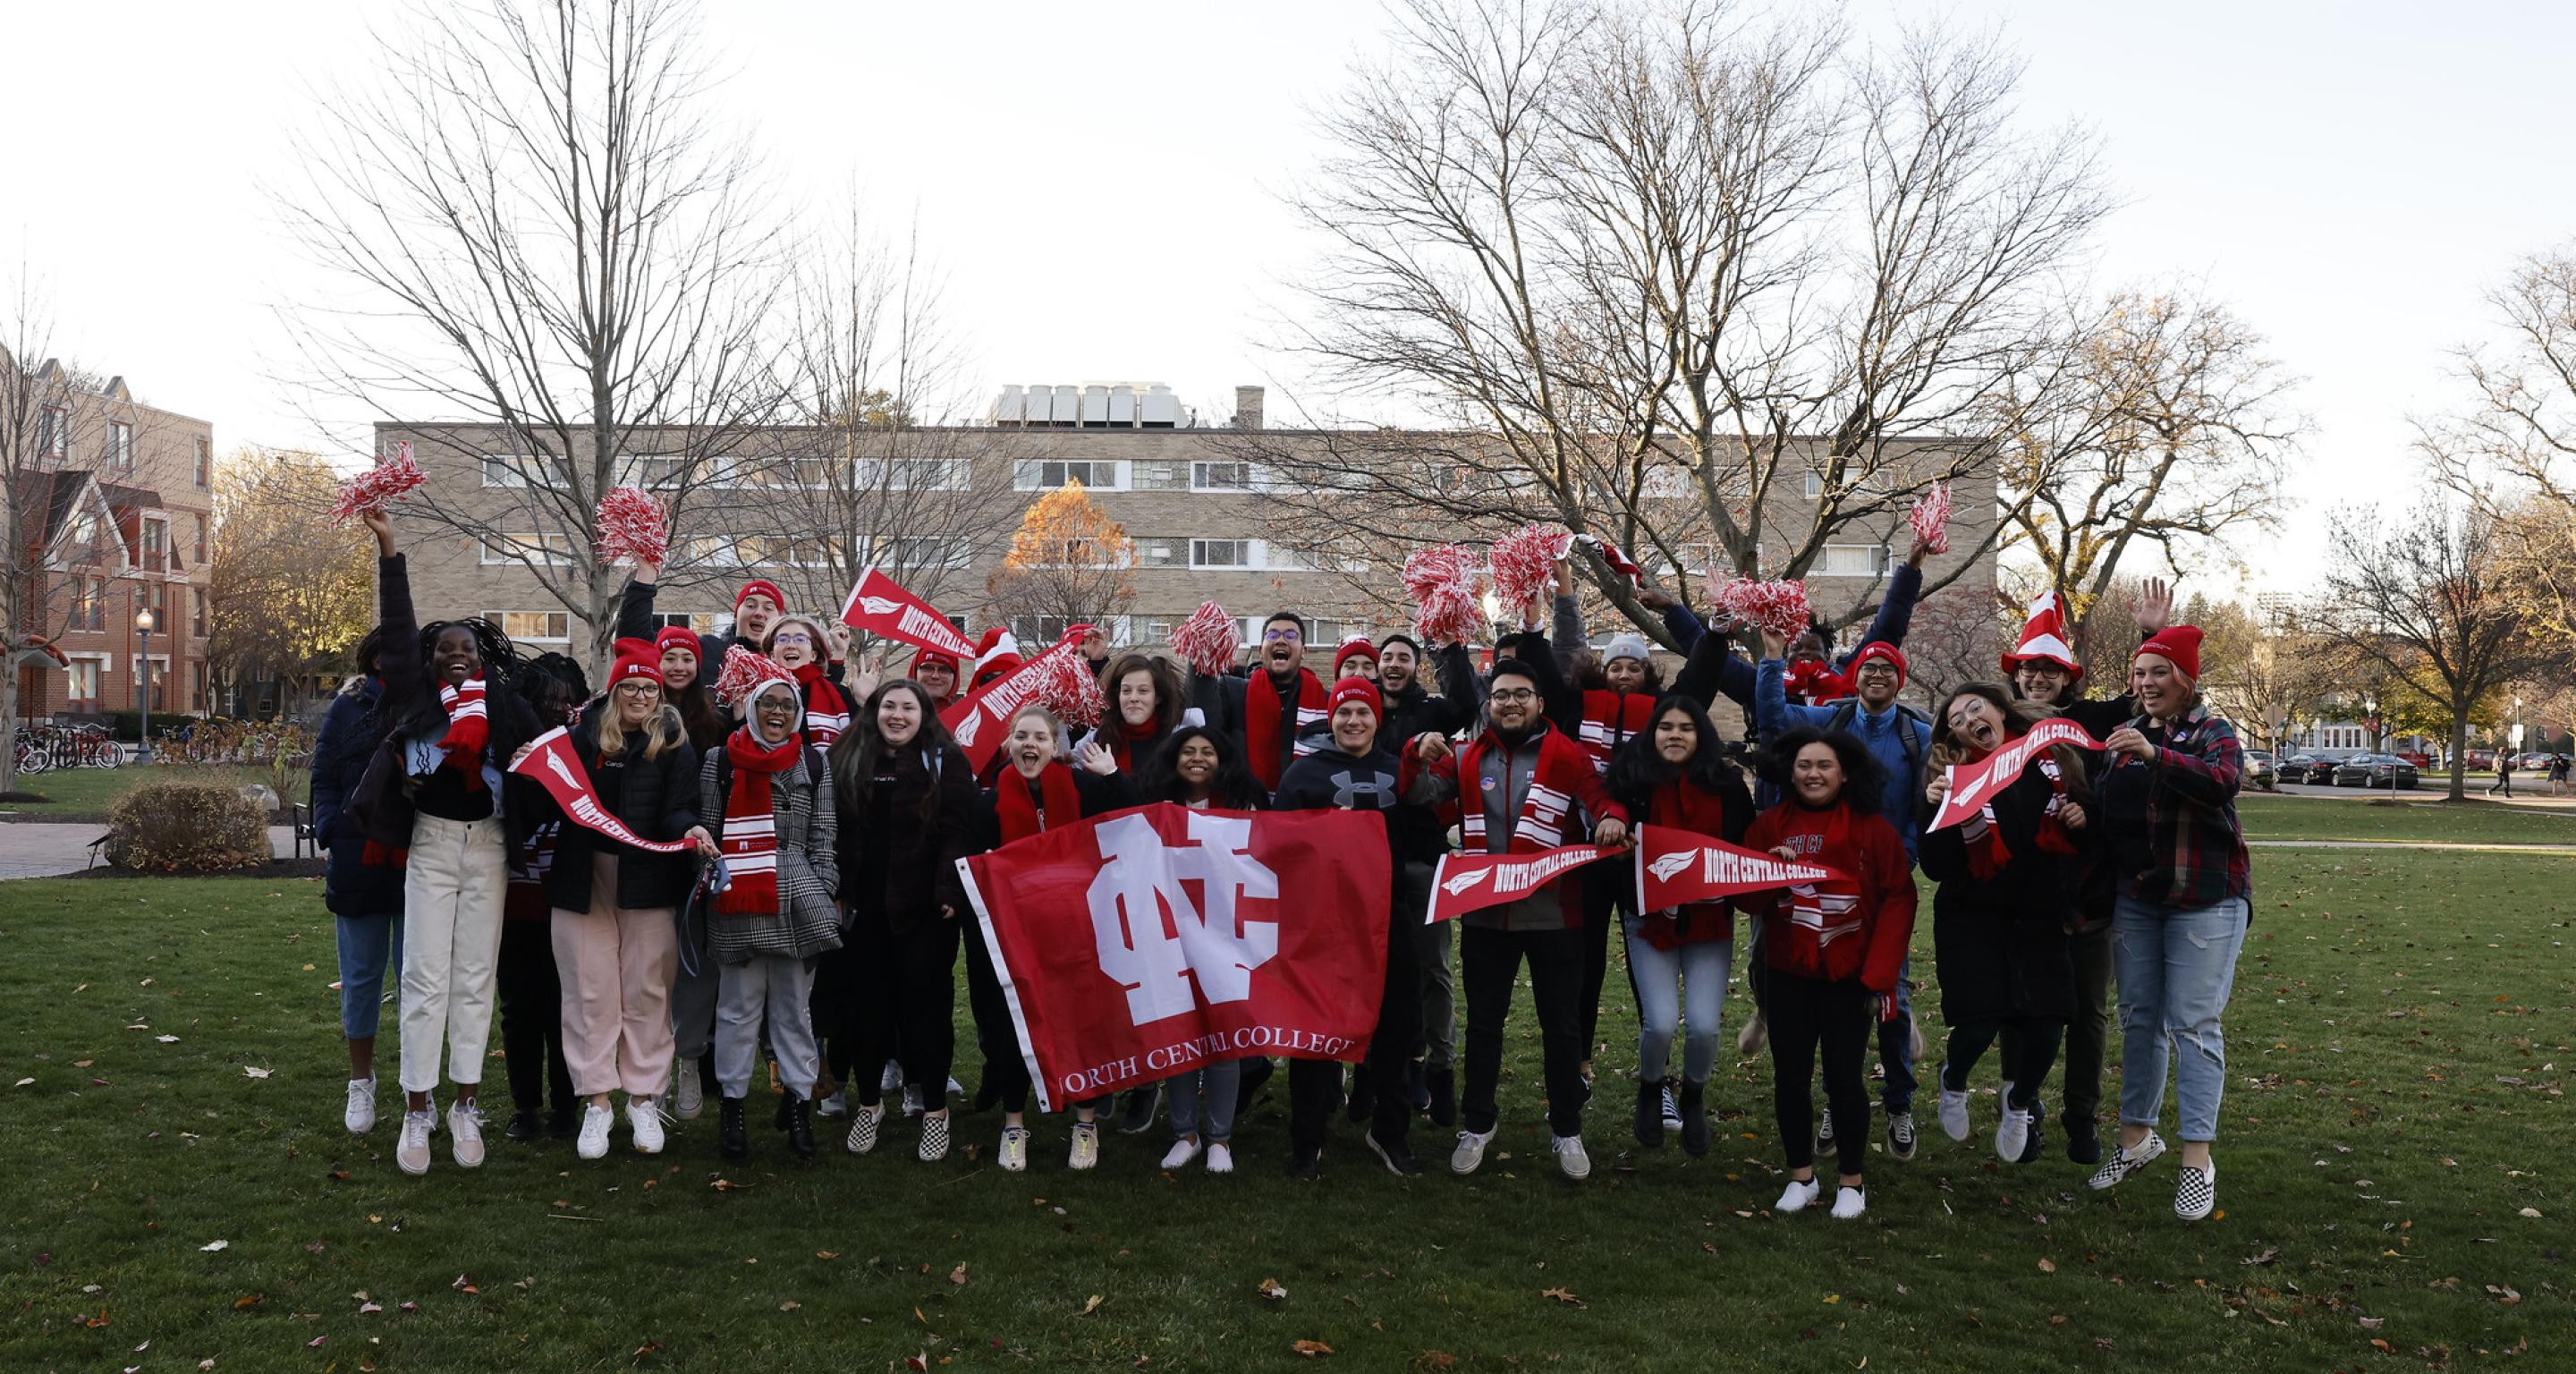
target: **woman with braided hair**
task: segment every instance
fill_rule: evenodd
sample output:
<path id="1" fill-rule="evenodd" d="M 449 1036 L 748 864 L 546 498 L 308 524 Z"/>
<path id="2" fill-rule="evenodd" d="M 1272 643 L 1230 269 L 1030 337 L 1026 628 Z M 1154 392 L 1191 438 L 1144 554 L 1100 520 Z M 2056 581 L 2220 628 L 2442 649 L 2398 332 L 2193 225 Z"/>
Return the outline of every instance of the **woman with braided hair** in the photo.
<path id="1" fill-rule="evenodd" d="M 397 551 L 389 515 L 375 510 L 362 517 L 378 542 L 384 690 L 378 708 L 389 729 L 349 807 L 367 841 L 366 862 L 396 865 L 404 871 L 404 940 L 400 1011 L 401 1079 L 408 1103 L 395 1161 L 408 1174 L 427 1172 L 442 1044 L 456 1096 L 446 1118 L 455 1163 L 477 1168 L 485 1157 L 477 1095 L 491 1022 L 512 829 L 525 827 L 524 807 L 512 809 L 502 767 L 538 730 L 534 713 L 513 688 L 520 657 L 501 630 L 480 618 L 417 624 L 404 557 Z M 417 641 L 417 653 L 395 651 Z"/>

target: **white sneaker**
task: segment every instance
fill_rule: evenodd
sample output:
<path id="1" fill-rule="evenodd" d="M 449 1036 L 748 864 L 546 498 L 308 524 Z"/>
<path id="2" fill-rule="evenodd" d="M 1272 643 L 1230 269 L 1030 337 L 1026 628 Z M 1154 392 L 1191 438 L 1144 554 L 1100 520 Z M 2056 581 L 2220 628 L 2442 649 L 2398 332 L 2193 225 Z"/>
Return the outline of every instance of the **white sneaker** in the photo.
<path id="1" fill-rule="evenodd" d="M 344 1111 L 344 1126 L 351 1134 L 364 1134 L 372 1130 L 377 1117 L 375 1099 L 376 1079 L 372 1077 L 348 1079 L 346 1104 Z"/>
<path id="2" fill-rule="evenodd" d="M 881 1074 L 880 1087 L 881 1094 L 899 1092 L 904 1086 L 904 1072 L 898 1060 L 889 1059 L 883 1067 Z"/>
<path id="3" fill-rule="evenodd" d="M 924 1163 L 936 1162 L 946 1158 L 950 1148 L 950 1118 L 944 1113 L 926 1114 L 921 1118 L 920 1136 L 917 1148 L 917 1159 Z"/>
<path id="4" fill-rule="evenodd" d="M 2087 1182 L 2095 1190 L 2109 1189 L 2163 1154 L 2166 1147 L 2160 1136 L 2152 1130 L 2135 1146 L 2116 1149 Z"/>
<path id="5" fill-rule="evenodd" d="M 945 1080 L 944 1089 L 945 1095 L 951 1097 L 965 1096 L 965 1091 L 959 1081 L 951 1076 Z"/>
<path id="6" fill-rule="evenodd" d="M 1023 1172 L 1027 1169 L 1028 1147 L 1031 1132 L 1023 1127 L 1007 1127 L 1003 1130 L 998 1156 L 999 1167 L 1008 1172 Z"/>
<path id="7" fill-rule="evenodd" d="M 1176 1170 L 1186 1166 L 1200 1154 L 1201 1146 L 1197 1141 L 1188 1139 L 1177 1139 L 1162 1159 L 1160 1167 L 1165 1170 Z"/>
<path id="8" fill-rule="evenodd" d="M 845 1139 L 845 1146 L 849 1153 L 865 1155 L 873 1151 L 878 1142 L 883 1116 L 883 1103 L 859 1106 L 851 1112 L 852 1125 Z"/>
<path id="9" fill-rule="evenodd" d="M 1067 1167 L 1077 1171 L 1088 1171 L 1098 1163 L 1100 1149 L 1098 1126 L 1096 1122 L 1077 1122 L 1073 1128 Z"/>
<path id="10" fill-rule="evenodd" d="M 815 1107 L 816 1114 L 823 1117 L 838 1118 L 848 1115 L 849 1105 L 845 1090 L 837 1090 L 820 1100 Z"/>
<path id="11" fill-rule="evenodd" d="M 1775 1203 L 1773 1210 L 1776 1214 L 1787 1215 L 1803 1210 L 1817 1201 L 1821 1192 L 1820 1180 L 1811 1178 L 1805 1181 L 1791 1180 Z"/>
<path id="12" fill-rule="evenodd" d="M 1210 1173 L 1229 1174 L 1235 1169 L 1230 1145 L 1226 1142 L 1215 1142 L 1208 1145 L 1206 1167 Z"/>
<path id="13" fill-rule="evenodd" d="M 1943 1087 L 1939 1093 L 1937 1113 L 1939 1121 L 1946 1135 L 1956 1142 L 1965 1142 L 1970 1132 L 1968 1107 L 1969 1095 L 1966 1091 L 1953 1091 Z"/>
<path id="14" fill-rule="evenodd" d="M 2213 1212 L 2215 1195 L 2214 1188 L 2215 1168 L 2213 1160 L 2205 1169 L 2187 1165 L 2181 1167 L 2174 1206 L 2177 1216 L 2186 1221 L 2197 1221 L 2207 1218 Z"/>
<path id="15" fill-rule="evenodd" d="M 1457 1144 L 1451 1159 L 1453 1173 L 1462 1176 L 1473 1174 L 1481 1166 L 1486 1150 L 1494 1135 L 1492 1131 L 1482 1133 L 1460 1130 L 1457 1136 Z"/>
<path id="16" fill-rule="evenodd" d="M 1995 1136 L 1995 1148 L 2000 1159 L 2007 1163 L 2019 1163 L 2027 1146 L 2032 1114 L 2029 1110 L 2012 1108 L 2006 1105 Z"/>
<path id="17" fill-rule="evenodd" d="M 666 1142 L 660 1113 L 656 1104 L 650 1099 L 638 1100 L 630 1097 L 627 1106 L 627 1118 L 635 1151 L 649 1155 L 661 1153 Z"/>
<path id="18" fill-rule="evenodd" d="M 701 1114 L 703 1106 L 703 1090 L 695 1062 L 683 1062 L 676 1067 L 671 1098 L 673 1116 L 679 1120 L 694 1120 Z"/>
<path id="19" fill-rule="evenodd" d="M 608 1150 L 611 1130 L 614 1122 L 614 1113 L 608 1108 L 595 1103 L 586 1103 L 576 1143 L 577 1157 L 587 1160 L 596 1160 L 604 1157 Z"/>
<path id="20" fill-rule="evenodd" d="M 406 1111 L 396 1152 L 396 1162 L 403 1172 L 416 1176 L 426 1174 L 431 1163 L 430 1137 L 435 1117 L 434 1113 L 427 1111 Z"/>
<path id="21" fill-rule="evenodd" d="M 1588 1179 L 1592 1167 L 1580 1136 L 1553 1137 L 1552 1144 L 1562 1174 L 1570 1181 L 1579 1182 Z"/>
<path id="22" fill-rule="evenodd" d="M 485 1160 L 485 1151 L 480 1132 L 481 1119 L 479 1109 L 452 1104 L 446 1117 L 454 1162 L 461 1168 L 478 1168 Z"/>
<path id="23" fill-rule="evenodd" d="M 1837 1198 L 1831 1210 L 1831 1217 L 1845 1220 L 1856 1219 L 1864 1214 L 1866 1207 L 1865 1189 L 1841 1185 L 1837 1191 Z"/>

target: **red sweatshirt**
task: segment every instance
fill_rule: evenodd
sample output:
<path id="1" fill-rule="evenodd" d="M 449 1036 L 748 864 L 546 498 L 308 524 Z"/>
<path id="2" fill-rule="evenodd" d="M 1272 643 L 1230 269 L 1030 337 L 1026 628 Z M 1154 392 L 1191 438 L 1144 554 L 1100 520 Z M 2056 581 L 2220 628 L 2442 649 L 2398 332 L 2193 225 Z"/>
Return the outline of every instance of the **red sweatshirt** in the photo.
<path id="1" fill-rule="evenodd" d="M 1742 843 L 1763 853 L 1785 846 L 1798 856 L 1849 875 L 1849 879 L 1793 887 L 1773 896 L 1762 938 L 1769 967 L 1800 976 L 1836 982 L 1857 978 L 1873 992 L 1892 992 L 1908 947 L 1916 913 L 1917 893 L 1901 837 L 1883 817 L 1858 815 L 1841 805 L 1815 812 L 1791 800 L 1757 815 Z M 1759 899 L 1739 899 L 1749 911 Z"/>

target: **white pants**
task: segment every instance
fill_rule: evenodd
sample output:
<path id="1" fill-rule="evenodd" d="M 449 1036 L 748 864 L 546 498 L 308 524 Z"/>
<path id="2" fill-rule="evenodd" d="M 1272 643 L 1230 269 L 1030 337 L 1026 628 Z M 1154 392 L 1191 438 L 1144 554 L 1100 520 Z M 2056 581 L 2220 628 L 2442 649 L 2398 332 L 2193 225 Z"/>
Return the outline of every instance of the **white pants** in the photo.
<path id="1" fill-rule="evenodd" d="M 405 932 L 399 1016 L 401 1086 L 408 1094 L 437 1088 L 442 1037 L 448 1051 L 448 1079 L 458 1085 L 479 1084 L 491 1028 L 506 876 L 502 821 L 457 822 L 424 815 L 416 817 L 405 875 Z"/>

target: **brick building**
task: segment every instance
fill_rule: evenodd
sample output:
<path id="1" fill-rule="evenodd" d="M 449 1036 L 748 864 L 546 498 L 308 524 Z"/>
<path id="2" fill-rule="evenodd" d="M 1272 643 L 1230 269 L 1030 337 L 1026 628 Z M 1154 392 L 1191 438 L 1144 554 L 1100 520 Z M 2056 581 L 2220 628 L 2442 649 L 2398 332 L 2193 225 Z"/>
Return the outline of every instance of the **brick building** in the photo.
<path id="1" fill-rule="evenodd" d="M 1327 649 L 1349 632 L 1384 633 L 1402 620 L 1400 593 L 1363 590 L 1345 573 L 1316 566 L 1268 536 L 1306 503 L 1233 440 L 1263 427 L 1263 388 L 1238 387 L 1235 414 L 1224 424 L 1200 425 L 1161 387 L 1148 384 L 1005 387 L 980 424 L 947 430 L 955 473 L 936 481 L 1008 484 L 977 527 L 949 532 L 921 575 L 939 585 L 913 587 L 975 633 L 991 623 L 984 588 L 1030 501 L 1074 479 L 1134 542 L 1134 601 L 1110 626 L 1119 642 L 1159 647 L 1169 627 L 1212 598 L 1246 621 L 1246 641 L 1255 640 L 1261 617 L 1286 607 L 1314 618 L 1309 642 Z M 671 621 L 711 632 L 728 626 L 734 587 L 752 575 L 779 581 L 802 609 L 829 614 L 847 589 L 801 573 L 798 532 L 812 527 L 793 489 L 765 489 L 745 501 L 767 502 L 747 526 L 710 539 L 684 528 L 656 607 Z M 415 525 L 407 532 L 416 598 L 425 614 L 484 613 L 530 647 L 583 652 L 585 637 L 529 567 L 477 538 Z M 481 523 L 497 529 L 528 504 L 524 482 L 487 451 L 500 434 L 464 426 L 379 425 L 380 448 L 407 439 L 449 505 L 491 507 Z M 1902 512 L 1891 512 L 1875 527 L 1850 529 L 1812 570 L 1820 605 L 1845 605 L 1880 586 L 1907 539 Z M 1958 547 L 1973 548 L 1991 523 L 1991 501 L 1961 491 Z M 1050 641 L 1063 628 L 1054 618 L 1022 616 L 1011 627 L 1024 640 Z M 1960 586 L 1990 600 L 1994 570 L 1989 554 L 1969 569 Z M 825 433 L 770 429 L 762 437 L 770 445 L 820 444 Z M 1263 445 L 1299 442 L 1314 431 L 1265 431 Z M 657 459 L 642 456 L 635 471 L 649 486 Z M 1935 561 L 1935 577 L 1963 561 L 1949 554 Z M 509 542 L 540 548 L 547 538 L 522 533 Z M 1783 510 L 1792 527 L 1803 527 L 1803 511 Z M 1618 626 L 1590 626 L 1598 642 Z M 890 542 L 929 537 L 888 531 Z M 1791 492 L 1782 500 L 1793 506 L 1811 493 Z"/>
<path id="2" fill-rule="evenodd" d="M 29 594 L 18 631 L 42 638 L 52 651 L 16 655 L 21 716 L 135 710 L 148 680 L 154 714 L 205 713 L 212 688 L 207 649 L 212 521 L 212 435 L 210 423 L 137 402 L 122 377 L 83 386 L 48 361 L 34 375 L 39 403 L 32 446 L 10 464 L 11 507 L 19 523 L 16 547 L 32 551 Z M 148 676 L 141 616 L 151 615 Z"/>

